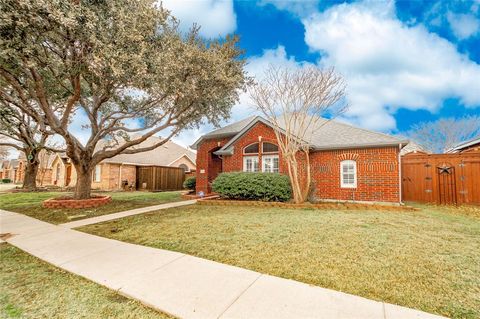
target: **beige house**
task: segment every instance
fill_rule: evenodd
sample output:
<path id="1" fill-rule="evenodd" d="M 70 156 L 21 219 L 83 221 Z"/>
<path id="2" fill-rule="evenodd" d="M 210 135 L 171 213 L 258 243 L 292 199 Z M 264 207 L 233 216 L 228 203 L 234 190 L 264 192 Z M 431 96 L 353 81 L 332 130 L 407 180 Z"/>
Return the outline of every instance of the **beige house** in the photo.
<path id="1" fill-rule="evenodd" d="M 96 166 L 92 178 L 92 188 L 106 190 L 115 190 L 124 188 L 125 184 L 135 188 L 137 167 L 140 166 L 156 166 L 179 167 L 184 169 L 186 173 L 195 171 L 196 154 L 189 150 L 173 142 L 169 141 L 163 145 L 153 150 L 135 154 L 121 154 L 105 160 Z M 71 187 L 75 186 L 76 180 L 76 172 L 69 158 L 63 153 L 58 153 L 52 163 L 52 184 L 62 187 Z M 159 137 L 152 137 L 135 147 L 139 148 L 147 147 L 159 141 Z M 97 147 L 103 147 L 102 144 Z"/>

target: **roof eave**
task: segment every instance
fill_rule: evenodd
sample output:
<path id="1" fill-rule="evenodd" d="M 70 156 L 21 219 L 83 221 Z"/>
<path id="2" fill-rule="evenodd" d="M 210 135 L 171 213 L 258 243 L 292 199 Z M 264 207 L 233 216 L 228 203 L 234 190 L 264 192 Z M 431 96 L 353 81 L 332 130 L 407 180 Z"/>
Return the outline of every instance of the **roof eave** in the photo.
<path id="1" fill-rule="evenodd" d="M 314 144 L 313 148 L 315 151 L 332 150 L 346 149 L 363 148 L 385 147 L 394 146 L 398 146 L 403 147 L 408 144 L 409 140 L 399 140 L 401 141 L 376 143 L 353 144 L 340 145 L 320 146 L 315 146 Z"/>
<path id="2" fill-rule="evenodd" d="M 462 143 L 458 145 L 453 148 L 449 149 L 446 153 L 452 153 L 456 151 L 460 151 L 464 149 L 477 144 L 480 143 L 480 138 L 475 138 L 475 139 L 465 142 Z"/>
<path id="3" fill-rule="evenodd" d="M 196 150 L 198 146 L 202 141 L 217 138 L 222 138 L 226 137 L 235 136 L 238 132 L 234 133 L 230 133 L 216 134 L 209 134 L 202 136 L 196 140 L 193 144 L 189 146 L 191 149 Z"/>
<path id="4" fill-rule="evenodd" d="M 213 154 L 218 155 L 233 155 L 234 153 L 234 147 L 231 147 L 231 148 L 223 150 L 220 150 L 213 152 Z"/>

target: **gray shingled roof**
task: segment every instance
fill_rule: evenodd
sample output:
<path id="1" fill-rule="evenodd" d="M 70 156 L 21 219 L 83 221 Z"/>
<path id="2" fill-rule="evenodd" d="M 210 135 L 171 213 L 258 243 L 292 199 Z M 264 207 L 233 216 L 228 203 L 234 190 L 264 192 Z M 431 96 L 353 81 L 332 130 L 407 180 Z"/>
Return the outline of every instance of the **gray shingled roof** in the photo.
<path id="1" fill-rule="evenodd" d="M 252 116 L 250 117 L 249 117 L 239 121 L 215 130 L 210 132 L 203 136 L 203 138 L 209 138 L 227 136 L 231 136 L 235 135 L 244 129 L 250 122 L 256 118 L 256 116 Z"/>
<path id="2" fill-rule="evenodd" d="M 148 165 L 167 166 L 184 155 L 186 155 L 194 164 L 196 160 L 196 154 L 193 152 L 171 141 L 167 141 L 165 144 L 153 150 L 134 154 L 120 154 L 111 158 L 101 161 L 107 163 L 126 163 L 138 165 Z M 138 148 L 147 147 L 159 142 L 161 138 L 153 136 L 133 148 Z M 102 148 L 105 142 L 103 142 L 98 144 L 97 148 Z"/>
<path id="3" fill-rule="evenodd" d="M 319 150 L 326 149 L 341 149 L 358 147 L 379 146 L 395 145 L 408 143 L 408 141 L 389 135 L 360 128 L 333 120 L 322 119 L 317 122 L 317 127 L 313 129 L 311 134 L 306 134 L 311 141 L 312 147 Z M 197 146 L 202 139 L 207 139 L 222 136 L 232 135 L 232 139 L 218 152 L 223 154 L 227 154 L 233 152 L 232 145 L 236 139 L 237 139 L 256 122 L 260 121 L 269 125 L 269 122 L 259 116 L 255 117 L 250 117 L 241 121 L 234 123 L 223 128 L 209 133 L 205 135 L 192 146 Z"/>
<path id="4" fill-rule="evenodd" d="M 319 128 L 314 130 L 311 140 L 314 148 L 319 149 L 333 149 L 357 147 L 368 146 L 393 145 L 401 143 L 401 140 L 393 136 L 356 127 L 351 125 L 332 120 L 321 119 L 319 122 Z"/>
<path id="5" fill-rule="evenodd" d="M 469 147 L 480 143 L 480 136 L 478 136 L 470 140 L 462 142 L 458 144 L 454 147 L 447 151 L 447 153 L 454 153 L 462 150 Z"/>

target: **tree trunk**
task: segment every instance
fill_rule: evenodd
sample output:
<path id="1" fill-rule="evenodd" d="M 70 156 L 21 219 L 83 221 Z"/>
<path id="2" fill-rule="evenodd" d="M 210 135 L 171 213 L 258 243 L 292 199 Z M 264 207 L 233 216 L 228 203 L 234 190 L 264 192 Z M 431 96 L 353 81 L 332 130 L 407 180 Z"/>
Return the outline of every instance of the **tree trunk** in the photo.
<path id="1" fill-rule="evenodd" d="M 87 199 L 91 197 L 91 193 L 92 173 L 94 166 L 76 165 L 74 164 L 76 170 L 77 176 L 76 186 L 74 194 L 74 199 Z"/>
<path id="2" fill-rule="evenodd" d="M 305 187 L 303 191 L 302 197 L 304 202 L 307 201 L 308 198 L 310 194 L 311 188 L 311 176 L 310 163 L 309 152 L 308 150 L 304 150 L 306 165 L 306 176 Z"/>
<path id="3" fill-rule="evenodd" d="M 38 173 L 39 164 L 38 160 L 34 159 L 31 161 L 27 159 L 25 169 L 25 173 L 23 181 L 23 185 L 22 188 L 28 190 L 35 190 L 37 186 L 36 183 L 37 172 Z"/>
<path id="4" fill-rule="evenodd" d="M 34 148 L 26 147 L 28 148 L 24 148 L 24 152 L 27 158 L 25 163 L 25 171 L 22 188 L 28 190 L 35 190 L 37 186 L 36 184 L 36 180 L 38 172 L 40 162 L 39 161 L 39 157 L 38 150 Z"/>

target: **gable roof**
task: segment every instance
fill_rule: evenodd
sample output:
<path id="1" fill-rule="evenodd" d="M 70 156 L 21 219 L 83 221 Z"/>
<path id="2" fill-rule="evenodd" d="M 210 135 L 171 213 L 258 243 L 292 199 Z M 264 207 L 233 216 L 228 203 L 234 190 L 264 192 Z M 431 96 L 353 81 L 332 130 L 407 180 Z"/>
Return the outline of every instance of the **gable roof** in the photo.
<path id="1" fill-rule="evenodd" d="M 408 141 L 389 135 L 360 128 L 333 120 L 321 118 L 318 122 L 318 127 L 312 128 L 310 133 L 312 148 L 317 150 L 344 149 L 359 147 L 389 146 L 398 145 L 406 145 Z M 220 150 L 214 153 L 221 155 L 233 154 L 233 143 L 237 140 L 252 127 L 256 124 L 260 122 L 272 127 L 274 126 L 262 117 L 256 116 L 226 126 L 224 130 L 216 130 L 205 135 L 195 142 L 191 147 L 195 149 L 202 140 L 219 137 L 218 132 L 220 131 L 224 137 L 227 131 L 232 137 Z"/>
<path id="2" fill-rule="evenodd" d="M 477 137 L 467 141 L 462 142 L 458 144 L 454 147 L 446 152 L 447 153 L 454 153 L 462 150 L 471 146 L 473 146 L 477 144 L 480 144 L 480 136 Z"/>
<path id="3" fill-rule="evenodd" d="M 400 150 L 400 155 L 405 155 L 413 153 L 422 153 L 427 154 L 431 153 L 431 152 L 421 145 L 415 142 L 411 141 L 404 147 L 403 147 L 401 151 Z"/>
<path id="4" fill-rule="evenodd" d="M 169 141 L 153 150 L 134 154 L 120 154 L 102 161 L 104 163 L 109 163 L 141 165 L 145 165 L 168 166 L 178 159 L 184 156 L 188 158 L 194 165 L 196 161 L 196 154 L 189 150 L 169 140 Z M 161 138 L 153 136 L 138 145 L 132 147 L 133 149 L 151 146 L 161 141 Z M 102 148 L 106 142 L 98 143 L 98 148 Z"/>

